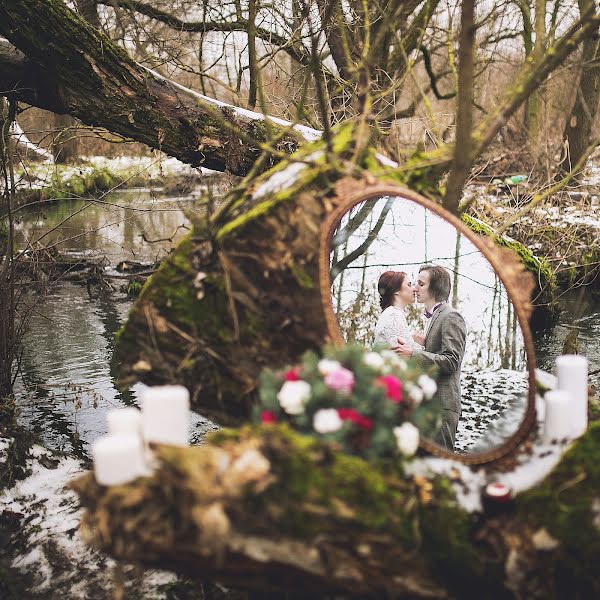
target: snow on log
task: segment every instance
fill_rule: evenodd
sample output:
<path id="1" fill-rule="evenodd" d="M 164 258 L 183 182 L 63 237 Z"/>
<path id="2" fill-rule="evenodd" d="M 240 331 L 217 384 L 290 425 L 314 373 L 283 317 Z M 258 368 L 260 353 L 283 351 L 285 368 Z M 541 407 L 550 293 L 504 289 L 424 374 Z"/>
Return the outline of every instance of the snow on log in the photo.
<path id="1" fill-rule="evenodd" d="M 25 133 L 17 122 L 11 124 L 10 132 L 11 138 L 15 141 L 18 160 L 29 161 L 33 160 L 44 161 L 53 161 L 53 157 L 51 153 L 31 142 Z"/>

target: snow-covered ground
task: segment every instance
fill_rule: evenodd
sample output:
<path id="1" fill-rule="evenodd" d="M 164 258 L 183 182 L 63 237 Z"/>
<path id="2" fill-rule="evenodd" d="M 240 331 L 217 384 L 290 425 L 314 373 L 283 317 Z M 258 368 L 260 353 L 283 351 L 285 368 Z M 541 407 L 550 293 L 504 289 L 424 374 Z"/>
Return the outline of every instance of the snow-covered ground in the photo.
<path id="1" fill-rule="evenodd" d="M 29 477 L 0 492 L 0 522 L 5 543 L 0 546 L 0 563 L 11 572 L 11 580 L 16 581 L 22 598 L 52 600 L 90 599 L 99 600 L 112 598 L 114 561 L 85 544 L 78 531 L 81 513 L 76 494 L 65 487 L 71 480 L 84 472 L 85 468 L 78 460 L 54 454 L 39 445 L 30 448 L 27 460 Z M 165 590 L 178 579 L 172 574 L 162 571 L 135 572 L 130 565 L 125 568 L 126 575 L 125 588 L 136 592 L 136 597 L 159 599 L 166 597 Z M 0 437 L 0 467 L 7 459 L 6 450 L 12 440 Z M 6 522 L 13 524 L 6 530 Z"/>

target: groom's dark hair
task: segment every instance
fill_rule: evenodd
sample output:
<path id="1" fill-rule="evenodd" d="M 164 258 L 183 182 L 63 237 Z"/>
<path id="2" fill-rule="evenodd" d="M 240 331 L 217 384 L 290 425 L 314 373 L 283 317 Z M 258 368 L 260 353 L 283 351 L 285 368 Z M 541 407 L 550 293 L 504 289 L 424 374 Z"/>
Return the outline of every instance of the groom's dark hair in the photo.
<path id="1" fill-rule="evenodd" d="M 451 281 L 449 273 L 444 267 L 437 265 L 424 265 L 419 268 L 419 273 L 423 271 L 428 271 L 430 276 L 429 289 L 430 295 L 434 297 L 437 302 L 447 301 L 449 297 L 451 289 Z"/>

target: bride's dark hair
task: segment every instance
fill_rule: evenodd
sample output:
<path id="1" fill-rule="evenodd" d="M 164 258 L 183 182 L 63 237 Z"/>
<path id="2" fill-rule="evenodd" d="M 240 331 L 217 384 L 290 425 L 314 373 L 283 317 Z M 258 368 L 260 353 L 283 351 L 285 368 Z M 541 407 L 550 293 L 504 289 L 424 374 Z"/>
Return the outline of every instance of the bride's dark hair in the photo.
<path id="1" fill-rule="evenodd" d="M 389 307 L 392 303 L 393 294 L 399 290 L 402 286 L 406 273 L 398 271 L 386 271 L 380 276 L 378 284 L 378 290 L 380 297 L 380 304 L 382 311 Z"/>

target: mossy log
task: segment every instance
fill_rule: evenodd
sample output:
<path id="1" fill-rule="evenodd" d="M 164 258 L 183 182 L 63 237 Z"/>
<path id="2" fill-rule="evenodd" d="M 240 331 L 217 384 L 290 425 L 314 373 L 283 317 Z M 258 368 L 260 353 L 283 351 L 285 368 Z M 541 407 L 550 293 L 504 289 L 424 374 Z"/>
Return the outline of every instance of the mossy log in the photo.
<path id="1" fill-rule="evenodd" d="M 529 480 L 542 477 L 542 482 L 522 493 L 500 513 L 481 509 L 478 499 L 486 482 L 501 479 L 506 474 L 475 472 L 455 461 L 422 458 L 378 466 L 336 452 L 321 442 L 292 433 L 286 426 L 266 426 L 216 432 L 202 448 L 157 447 L 158 465 L 153 475 L 122 486 L 106 487 L 97 485 L 91 473 L 73 483 L 85 509 L 82 528 L 89 541 L 118 558 L 164 567 L 201 579 L 215 579 L 233 587 L 271 591 L 299 591 L 312 597 L 335 595 L 381 598 L 595 598 L 600 594 L 600 460 L 600 424 L 593 424 L 585 435 L 570 448 L 554 470 L 544 478 L 542 465 L 549 450 L 536 454 L 535 447 L 522 455 Z M 443 474 L 433 474 L 430 466 L 444 464 Z"/>
<path id="2" fill-rule="evenodd" d="M 0 3 L 0 35 L 5 36 L 17 50 L 0 41 L 0 90 L 11 90 L 1 93 L 34 106 L 60 114 L 69 114 L 89 125 L 103 127 L 110 131 L 146 144 L 194 166 L 203 166 L 240 175 L 246 174 L 260 154 L 260 144 L 268 140 L 264 119 L 225 105 L 220 105 L 164 79 L 135 63 L 125 51 L 67 7 L 63 0 L 19 0 Z M 297 131 L 291 130 L 281 135 L 276 146 L 282 152 L 292 152 L 304 139 Z"/>
<path id="3" fill-rule="evenodd" d="M 337 130 L 331 154 L 325 151 L 325 143 L 321 141 L 306 145 L 288 161 L 283 161 L 264 174 L 248 179 L 226 196 L 219 210 L 209 220 L 195 223 L 193 231 L 166 260 L 145 286 L 124 327 L 118 335 L 113 364 L 122 384 L 127 385 L 139 379 L 149 384 L 180 383 L 190 389 L 193 408 L 222 424 L 236 424 L 246 420 L 255 401 L 258 376 L 264 366 L 278 366 L 296 361 L 305 350 L 321 348 L 328 336 L 319 283 L 318 268 L 320 226 L 327 213 L 335 208 L 348 192 L 356 193 L 374 186 L 374 171 L 384 180 L 398 181 L 401 177 L 394 171 L 383 167 L 370 149 L 357 161 L 351 160 L 355 148 L 356 126 L 349 122 Z"/>

